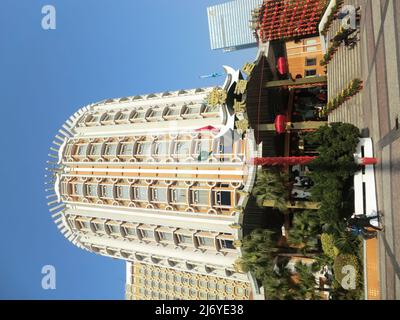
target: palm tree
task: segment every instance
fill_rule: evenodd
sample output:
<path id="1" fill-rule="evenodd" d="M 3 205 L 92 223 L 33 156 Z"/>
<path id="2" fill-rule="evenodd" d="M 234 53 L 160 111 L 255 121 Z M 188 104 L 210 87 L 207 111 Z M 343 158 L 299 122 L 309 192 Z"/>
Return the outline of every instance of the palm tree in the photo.
<path id="1" fill-rule="evenodd" d="M 257 280 L 261 282 L 273 273 L 274 265 L 274 257 L 277 251 L 276 244 L 274 240 L 275 235 L 273 231 L 264 229 L 255 229 L 243 239 L 242 250 L 243 254 L 237 263 L 238 267 L 245 272 L 251 272 Z"/>
<path id="2" fill-rule="evenodd" d="M 289 182 L 288 175 L 275 169 L 269 169 L 267 170 L 259 170 L 257 174 L 257 178 L 255 186 L 253 189 L 252 193 L 256 198 L 257 204 L 262 207 L 273 207 L 284 213 L 286 213 L 288 209 L 303 209 L 318 210 L 320 207 L 320 203 L 308 201 L 289 201 L 289 192 L 291 187 Z"/>
<path id="3" fill-rule="evenodd" d="M 255 196 L 257 204 L 261 207 L 263 206 L 265 201 L 271 200 L 273 207 L 283 212 L 287 212 L 287 201 L 289 197 L 289 192 L 287 187 L 288 183 L 288 179 L 287 175 L 276 170 L 258 170 L 257 177 L 255 185 L 252 191 L 253 196 Z"/>
<path id="4" fill-rule="evenodd" d="M 315 276 L 312 270 L 312 266 L 305 264 L 301 262 L 297 262 L 295 266 L 295 271 L 297 275 L 299 280 L 297 283 L 296 293 L 303 299 L 312 300 L 317 300 L 321 299 L 321 295 L 318 288 Z"/>
<path id="5" fill-rule="evenodd" d="M 312 289 L 317 285 L 313 277 L 311 269 L 308 265 L 307 270 L 300 265 L 300 272 L 293 273 L 287 266 L 288 261 L 295 256 L 301 258 L 298 260 L 303 261 L 304 255 L 298 254 L 298 250 L 291 248 L 278 248 L 276 245 L 276 235 L 273 231 L 264 229 L 257 229 L 244 238 L 242 247 L 243 255 L 235 264 L 238 268 L 245 272 L 251 272 L 258 281 L 263 284 L 266 299 L 284 300 L 289 299 L 313 299 L 317 297 Z"/>
<path id="6" fill-rule="evenodd" d="M 314 211 L 306 211 L 302 213 L 295 215 L 293 219 L 293 227 L 289 230 L 289 234 L 288 239 L 290 244 L 300 246 L 298 245 L 303 245 L 302 251 L 307 252 L 319 250 L 318 238 L 322 231 L 321 226 L 319 222 L 319 217 L 318 212 Z"/>
<path id="7" fill-rule="evenodd" d="M 289 278 L 287 274 L 289 270 L 285 269 L 278 275 L 276 272 L 269 273 L 262 281 L 264 289 L 265 298 L 268 300 L 287 300 L 293 298 L 293 294 L 291 290 L 291 285 L 288 280 Z"/>

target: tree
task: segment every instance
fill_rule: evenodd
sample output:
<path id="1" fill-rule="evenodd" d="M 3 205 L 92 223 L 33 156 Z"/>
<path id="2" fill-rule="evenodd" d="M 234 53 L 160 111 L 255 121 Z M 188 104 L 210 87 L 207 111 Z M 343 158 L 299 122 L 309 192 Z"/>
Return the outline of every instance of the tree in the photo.
<path id="1" fill-rule="evenodd" d="M 335 171 L 336 176 L 337 176 L 344 180 L 355 174 L 359 167 L 354 160 L 354 153 L 359 142 L 360 134 L 359 129 L 353 125 L 345 123 L 331 123 L 330 125 L 322 126 L 317 130 L 306 135 L 306 138 L 309 143 L 317 143 L 321 146 L 316 150 L 319 152 L 319 156 L 310 163 L 310 169 L 319 172 L 328 172 Z"/>
<path id="2" fill-rule="evenodd" d="M 314 201 L 320 202 L 319 212 L 321 223 L 325 232 L 339 234 L 342 226 L 339 229 L 338 223 L 342 218 L 351 214 L 352 208 L 351 204 L 352 200 L 347 197 L 350 192 L 352 181 L 354 174 L 359 168 L 358 164 L 354 161 L 354 154 L 359 141 L 360 133 L 358 128 L 350 124 L 337 123 L 333 123 L 328 126 L 323 126 L 314 132 L 308 133 L 305 137 L 308 143 L 320 145 L 317 149 L 319 156 L 310 163 L 309 167 L 311 171 L 310 177 L 313 181 L 314 185 L 311 189 L 312 197 Z"/>
<path id="3" fill-rule="evenodd" d="M 301 262 L 297 262 L 295 266 L 295 271 L 298 277 L 297 287 L 296 290 L 298 297 L 302 299 L 313 300 L 317 300 L 321 299 L 321 294 L 319 290 L 316 278 L 314 274 L 312 265 L 305 264 Z"/>
<path id="4" fill-rule="evenodd" d="M 288 239 L 290 244 L 300 246 L 298 245 L 303 245 L 302 249 L 301 249 L 303 253 L 319 250 L 318 238 L 321 233 L 322 229 L 319 220 L 319 215 L 317 211 L 304 211 L 304 212 L 296 214 L 293 219 L 293 227 L 289 230 L 288 235 Z"/>
<path id="5" fill-rule="evenodd" d="M 242 270 L 246 272 L 252 272 L 257 279 L 262 280 L 273 268 L 273 255 L 277 252 L 276 243 L 273 239 L 275 235 L 273 231 L 262 229 L 256 229 L 243 239 L 242 248 L 243 254 L 239 262 Z"/>
<path id="6" fill-rule="evenodd" d="M 283 173 L 273 169 L 267 170 L 258 170 L 257 177 L 255 185 L 251 193 L 256 197 L 256 201 L 259 206 L 263 206 L 264 201 L 269 200 L 273 200 L 273 206 L 277 209 L 283 212 L 287 212 L 287 207 L 286 203 L 289 197 L 288 179 L 287 175 Z"/>
<path id="7" fill-rule="evenodd" d="M 276 299 L 280 300 L 295 299 L 309 299 L 314 298 L 313 289 L 310 296 L 311 280 L 311 270 L 307 276 L 304 272 L 300 277 L 305 284 L 299 283 L 295 280 L 296 276 L 286 265 L 291 258 L 290 253 L 286 255 L 281 253 L 291 251 L 290 248 L 278 248 L 276 245 L 277 239 L 277 234 L 271 230 L 261 229 L 256 229 L 244 238 L 242 248 L 243 254 L 237 263 L 237 267 L 245 272 L 251 272 L 255 277 L 264 287 L 266 299 Z M 294 253 L 294 256 L 299 256 L 298 254 Z M 315 277 L 314 282 L 315 287 Z"/>

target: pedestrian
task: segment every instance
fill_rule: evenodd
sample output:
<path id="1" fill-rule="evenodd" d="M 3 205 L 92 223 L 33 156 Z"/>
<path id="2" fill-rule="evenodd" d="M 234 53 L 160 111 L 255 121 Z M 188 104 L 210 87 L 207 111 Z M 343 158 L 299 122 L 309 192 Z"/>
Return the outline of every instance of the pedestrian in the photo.
<path id="1" fill-rule="evenodd" d="M 381 231 L 384 229 L 383 228 L 372 225 L 371 222 L 372 219 L 379 219 L 379 215 L 368 216 L 364 214 L 362 215 L 358 215 L 354 214 L 346 221 L 348 226 L 354 226 L 362 228 L 371 228 L 375 230 Z"/>
<path id="2" fill-rule="evenodd" d="M 377 236 L 377 232 L 375 231 L 370 231 L 360 227 L 353 226 L 351 227 L 347 227 L 346 230 L 347 231 L 351 233 L 352 235 L 356 236 L 360 236 L 365 240 L 371 239 L 376 237 Z"/>

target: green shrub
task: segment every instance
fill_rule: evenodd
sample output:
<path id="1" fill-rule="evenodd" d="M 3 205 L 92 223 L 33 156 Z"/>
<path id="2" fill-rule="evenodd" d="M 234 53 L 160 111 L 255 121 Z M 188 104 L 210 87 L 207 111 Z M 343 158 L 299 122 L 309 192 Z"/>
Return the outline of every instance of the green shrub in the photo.
<path id="1" fill-rule="evenodd" d="M 327 233 L 323 233 L 322 235 L 321 233 L 321 239 L 322 249 L 325 254 L 329 257 L 333 259 L 339 254 L 339 250 L 335 245 L 334 239 L 332 235 Z"/>
<path id="2" fill-rule="evenodd" d="M 347 274 L 343 272 L 343 267 L 349 265 L 354 267 L 356 271 L 356 282 L 357 284 L 360 277 L 360 274 L 359 269 L 360 271 L 358 260 L 356 256 L 351 254 L 339 254 L 335 259 L 333 267 L 335 278 L 339 284 L 341 284 L 343 279 L 346 275 Z"/>

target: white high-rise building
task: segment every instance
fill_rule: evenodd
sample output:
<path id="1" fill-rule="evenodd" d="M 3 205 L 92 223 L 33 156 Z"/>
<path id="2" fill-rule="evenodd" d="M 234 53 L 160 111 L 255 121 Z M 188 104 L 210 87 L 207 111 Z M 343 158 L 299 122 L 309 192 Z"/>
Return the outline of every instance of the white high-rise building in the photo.
<path id="1" fill-rule="evenodd" d="M 138 299 L 163 298 L 207 298 L 248 299 L 255 287 L 251 275 L 243 273 L 235 267 L 235 261 L 241 256 L 240 243 L 243 236 L 242 227 L 244 211 L 255 176 L 255 167 L 248 161 L 259 154 L 251 130 L 238 133 L 235 126 L 238 115 L 233 111 L 234 95 L 233 91 L 240 77 L 240 73 L 225 66 L 228 75 L 222 88 L 203 88 L 111 99 L 83 107 L 68 119 L 56 135 L 48 169 L 50 173 L 49 204 L 56 223 L 67 239 L 79 247 L 106 256 L 127 260 L 127 297 Z M 164 277 L 168 274 L 179 275 L 173 286 L 162 288 L 158 286 L 148 292 L 149 283 L 140 283 L 141 279 Z M 195 286 L 178 286 L 179 279 L 190 281 L 189 277 L 197 278 Z M 201 283 L 205 280 L 215 285 L 215 289 L 202 291 Z M 223 103 L 209 104 L 211 97 L 217 97 L 227 95 Z M 135 283 L 135 269 L 139 280 Z"/>

